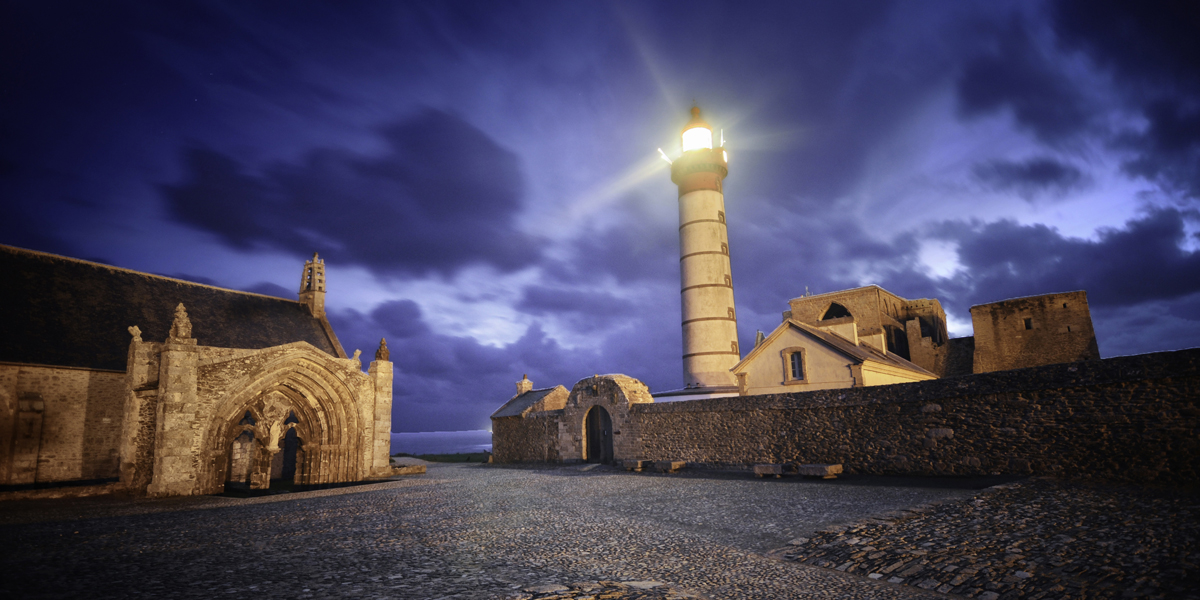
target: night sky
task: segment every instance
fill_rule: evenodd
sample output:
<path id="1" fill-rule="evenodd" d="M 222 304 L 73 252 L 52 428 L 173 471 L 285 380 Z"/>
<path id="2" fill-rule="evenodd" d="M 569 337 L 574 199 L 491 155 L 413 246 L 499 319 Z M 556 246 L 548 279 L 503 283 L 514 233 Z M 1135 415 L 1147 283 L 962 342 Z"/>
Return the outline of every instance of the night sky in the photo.
<path id="1" fill-rule="evenodd" d="M 682 386 L 676 192 L 658 148 L 674 156 L 693 101 L 727 142 L 731 167 L 725 190 L 741 347 L 751 348 L 756 330 L 772 331 L 792 297 L 875 283 L 906 298 L 938 297 L 947 312 L 952 336 L 971 335 L 969 306 L 1025 295 L 1086 289 L 1103 357 L 1200 346 L 1200 19 L 1194 2 L 556 2 L 534 3 L 5 2 L 0 13 L 0 242 L 210 284 L 295 299 L 303 261 L 316 250 L 327 260 L 330 319 L 348 352 L 370 354 L 386 335 L 396 367 L 393 428 L 396 432 L 488 428 L 488 415 L 511 396 L 523 372 L 539 387 L 572 383 L 595 373 L 625 372 L 660 391 Z"/>

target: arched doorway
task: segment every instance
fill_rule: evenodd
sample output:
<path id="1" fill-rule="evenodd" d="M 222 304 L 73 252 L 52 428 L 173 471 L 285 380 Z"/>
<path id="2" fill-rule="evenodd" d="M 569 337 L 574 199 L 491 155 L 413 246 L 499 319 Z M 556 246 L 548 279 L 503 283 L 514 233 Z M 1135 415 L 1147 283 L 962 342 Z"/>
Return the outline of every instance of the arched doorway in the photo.
<path id="1" fill-rule="evenodd" d="M 611 416 L 603 407 L 597 405 L 592 407 L 585 416 L 584 457 L 585 462 L 610 464 L 613 460 L 613 444 Z"/>

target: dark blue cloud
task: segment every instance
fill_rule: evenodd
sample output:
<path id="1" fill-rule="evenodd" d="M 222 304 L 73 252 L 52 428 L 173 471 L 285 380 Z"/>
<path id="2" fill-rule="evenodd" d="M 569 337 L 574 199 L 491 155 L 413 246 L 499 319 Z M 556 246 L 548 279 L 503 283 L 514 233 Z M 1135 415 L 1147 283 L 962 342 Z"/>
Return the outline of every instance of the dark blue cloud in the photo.
<path id="1" fill-rule="evenodd" d="M 389 147 L 385 156 L 373 157 L 336 149 L 313 149 L 299 163 L 274 163 L 257 175 L 231 158 L 212 150 L 191 148 L 186 156 L 188 174 L 181 184 L 162 186 L 169 210 L 178 221 L 215 234 L 235 249 L 282 248 L 301 256 L 315 250 L 336 262 L 363 265 L 380 274 L 449 274 L 467 265 L 488 264 L 505 272 L 531 265 L 538 257 L 538 241 L 517 231 L 515 218 L 521 208 L 523 181 L 516 157 L 473 126 L 452 115 L 429 109 L 381 132 Z"/>
<path id="2" fill-rule="evenodd" d="M 1200 12 L 1193 1 L 1171 0 L 1143 2 L 1122 2 L 1115 0 L 1061 0 L 1053 5 L 1053 21 L 1060 43 L 1065 49 L 1081 51 L 1114 77 L 1118 92 L 1123 95 L 1128 106 L 1141 114 L 1149 125 L 1143 129 L 1128 128 L 1117 135 L 1116 144 L 1137 153 L 1125 166 L 1128 172 L 1162 183 L 1195 199 L 1200 197 L 1200 115 L 1200 42 Z"/>
<path id="3" fill-rule="evenodd" d="M 1071 138 L 1089 125 L 1091 112 L 1083 95 L 1064 77 L 1057 64 L 1036 47 L 1023 19 L 1015 18 L 1006 26 L 996 29 L 990 37 L 991 44 L 981 44 L 982 48 L 994 47 L 979 53 L 966 62 L 956 85 L 961 115 L 968 118 L 991 114 L 1006 109 L 1011 112 L 1016 122 L 1045 142 L 1058 143 Z"/>
<path id="4" fill-rule="evenodd" d="M 977 164 L 972 169 L 973 175 L 982 183 L 993 190 L 1016 193 L 1025 199 L 1030 201 L 1039 196 L 1047 193 L 1060 196 L 1084 183 L 1085 175 L 1080 169 L 1072 165 L 1047 157 L 1035 157 L 1022 161 L 1006 161 L 998 160 Z"/>

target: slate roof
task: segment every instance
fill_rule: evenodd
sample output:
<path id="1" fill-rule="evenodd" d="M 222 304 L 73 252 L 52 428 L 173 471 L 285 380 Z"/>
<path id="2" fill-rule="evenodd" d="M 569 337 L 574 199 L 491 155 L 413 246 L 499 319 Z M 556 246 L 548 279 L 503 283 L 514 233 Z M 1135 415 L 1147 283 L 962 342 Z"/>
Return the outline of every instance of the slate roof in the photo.
<path id="1" fill-rule="evenodd" d="M 523 416 L 523 413 L 550 393 L 554 391 L 556 387 L 532 390 L 519 395 L 511 399 L 490 416 L 492 418 L 515 417 Z"/>
<path id="2" fill-rule="evenodd" d="M 160 342 L 167 338 L 177 303 L 184 303 L 193 326 L 193 337 L 203 346 L 256 349 L 304 341 L 336 357 L 340 353 L 335 336 L 332 340 L 320 318 L 313 317 L 306 305 L 301 302 L 214 287 L 80 260 L 0 245 L 0 354 L 0 361 L 125 371 L 131 336 L 126 328 L 137 324 L 144 340 Z"/>

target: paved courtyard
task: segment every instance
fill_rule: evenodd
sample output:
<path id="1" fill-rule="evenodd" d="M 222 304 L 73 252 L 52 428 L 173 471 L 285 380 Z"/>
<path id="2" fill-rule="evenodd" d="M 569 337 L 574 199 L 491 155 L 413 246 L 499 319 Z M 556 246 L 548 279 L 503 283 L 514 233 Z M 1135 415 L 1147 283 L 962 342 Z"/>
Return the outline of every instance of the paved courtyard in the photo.
<path id="1" fill-rule="evenodd" d="M 831 525 L 976 493 L 962 485 L 936 487 L 945 480 L 865 478 L 834 481 L 758 480 L 746 475 L 694 475 L 634 474 L 603 467 L 508 468 L 482 465 L 433 464 L 426 475 L 364 486 L 245 499 L 214 497 L 138 500 L 102 498 L 1 503 L 0 596 L 28 598 L 215 597 L 236 593 L 286 597 L 457 598 L 510 598 L 588 581 L 594 590 L 599 582 L 659 582 L 674 592 L 711 598 L 938 598 L 940 594 L 768 557 L 764 553 Z"/>

